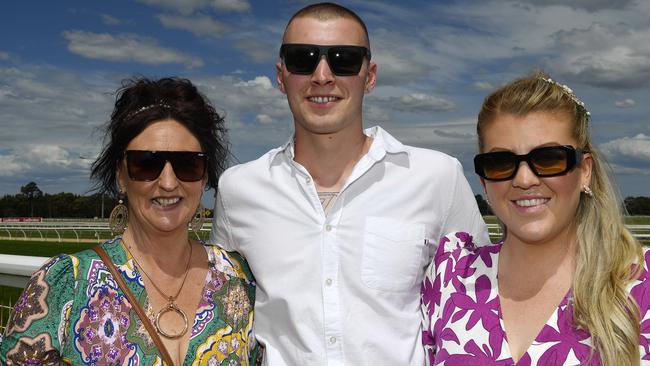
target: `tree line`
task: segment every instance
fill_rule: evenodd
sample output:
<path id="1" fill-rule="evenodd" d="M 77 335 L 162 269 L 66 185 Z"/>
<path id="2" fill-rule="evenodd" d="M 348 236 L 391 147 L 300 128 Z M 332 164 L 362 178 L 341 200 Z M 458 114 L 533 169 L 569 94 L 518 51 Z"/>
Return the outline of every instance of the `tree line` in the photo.
<path id="1" fill-rule="evenodd" d="M 62 192 L 55 194 L 44 193 L 40 190 L 35 182 L 31 182 L 21 187 L 20 192 L 14 195 L 6 195 L 0 198 L 0 217 L 32 217 L 55 218 L 95 218 L 108 217 L 112 209 L 117 203 L 117 198 L 101 194 L 83 195 Z"/>
<path id="2" fill-rule="evenodd" d="M 117 203 L 117 198 L 112 196 L 99 194 L 83 195 L 62 192 L 55 194 L 42 193 L 35 182 L 30 182 L 20 188 L 20 192 L 14 195 L 6 195 L 0 198 L 0 217 L 32 217 L 55 218 L 107 218 L 111 210 Z M 650 215 L 650 197 L 626 197 L 623 203 L 629 215 Z M 481 215 L 493 215 L 488 202 L 480 194 L 475 196 Z"/>

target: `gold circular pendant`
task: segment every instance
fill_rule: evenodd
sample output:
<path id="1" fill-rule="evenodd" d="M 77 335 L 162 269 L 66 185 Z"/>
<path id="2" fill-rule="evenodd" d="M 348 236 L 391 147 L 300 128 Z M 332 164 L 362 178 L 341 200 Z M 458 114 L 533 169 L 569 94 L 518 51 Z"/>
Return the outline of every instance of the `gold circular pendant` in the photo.
<path id="1" fill-rule="evenodd" d="M 169 303 L 157 313 L 155 319 L 155 323 L 156 331 L 161 335 L 169 339 L 176 339 L 181 337 L 187 332 L 188 328 L 188 320 L 186 314 L 177 306 L 173 302 Z M 175 334 L 171 334 L 166 332 L 161 328 L 160 323 L 160 319 L 162 315 L 169 312 L 174 312 L 180 315 L 184 322 L 184 327 L 181 332 Z"/>

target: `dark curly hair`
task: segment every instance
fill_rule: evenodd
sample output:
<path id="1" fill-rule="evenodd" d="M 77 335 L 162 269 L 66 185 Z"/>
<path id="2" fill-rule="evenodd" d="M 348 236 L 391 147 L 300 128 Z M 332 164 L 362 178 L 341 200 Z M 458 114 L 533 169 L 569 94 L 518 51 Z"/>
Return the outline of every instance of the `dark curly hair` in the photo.
<path id="1" fill-rule="evenodd" d="M 143 77 L 122 80 L 122 86 L 116 91 L 116 102 L 110 119 L 105 126 L 104 146 L 99 156 L 92 164 L 90 177 L 95 184 L 92 190 L 117 195 L 118 189 L 116 173 L 120 162 L 129 143 L 152 123 L 167 119 L 173 119 L 187 128 L 198 140 L 204 153 L 208 156 L 206 189 L 217 187 L 219 177 L 226 166 L 229 146 L 227 140 L 223 117 L 218 114 L 203 94 L 187 79 L 170 77 L 153 80 Z"/>

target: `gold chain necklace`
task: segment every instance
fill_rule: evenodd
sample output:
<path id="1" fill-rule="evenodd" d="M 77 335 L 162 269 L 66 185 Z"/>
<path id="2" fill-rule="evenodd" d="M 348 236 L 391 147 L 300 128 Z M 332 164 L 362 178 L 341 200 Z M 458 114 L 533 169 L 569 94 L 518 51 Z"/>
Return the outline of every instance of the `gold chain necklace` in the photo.
<path id="1" fill-rule="evenodd" d="M 176 339 L 182 337 L 187 331 L 189 327 L 187 316 L 183 310 L 179 307 L 174 302 L 179 295 L 183 287 L 189 272 L 189 270 L 192 254 L 192 244 L 188 241 L 190 247 L 190 251 L 182 283 L 174 296 L 169 296 L 160 289 L 146 272 L 143 267 L 137 260 L 130 249 L 130 245 L 127 244 L 126 249 L 133 259 L 137 266 L 148 279 L 154 287 L 162 296 L 168 300 L 168 304 L 166 305 L 156 313 L 154 325 L 156 329 L 157 333 L 169 339 Z M 164 331 L 160 325 L 160 319 L 162 315 L 169 312 L 174 312 L 180 315 L 184 322 L 183 330 L 175 334 L 171 334 Z"/>

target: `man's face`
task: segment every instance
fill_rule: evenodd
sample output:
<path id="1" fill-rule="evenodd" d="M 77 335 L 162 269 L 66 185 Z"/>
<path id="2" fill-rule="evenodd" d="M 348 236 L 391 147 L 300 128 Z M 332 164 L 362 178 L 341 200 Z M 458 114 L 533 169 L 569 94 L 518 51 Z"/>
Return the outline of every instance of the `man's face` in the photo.
<path id="1" fill-rule="evenodd" d="M 376 66 L 365 59 L 358 75 L 348 76 L 338 76 L 333 74 L 325 57 L 322 57 L 313 73 L 309 75 L 292 74 L 286 68 L 282 60 L 276 65 L 278 82 L 281 91 L 287 95 L 288 103 L 293 114 L 297 137 L 302 133 L 331 134 L 350 129 L 361 129 L 362 102 L 364 93 L 371 91 L 375 84 Z M 347 18 L 336 18 L 323 21 L 309 17 L 300 17 L 293 20 L 286 30 L 283 43 L 294 43 L 324 45 L 354 45 L 368 47 L 363 28 L 354 20 Z"/>

